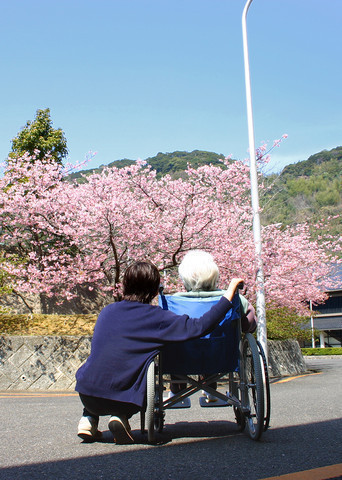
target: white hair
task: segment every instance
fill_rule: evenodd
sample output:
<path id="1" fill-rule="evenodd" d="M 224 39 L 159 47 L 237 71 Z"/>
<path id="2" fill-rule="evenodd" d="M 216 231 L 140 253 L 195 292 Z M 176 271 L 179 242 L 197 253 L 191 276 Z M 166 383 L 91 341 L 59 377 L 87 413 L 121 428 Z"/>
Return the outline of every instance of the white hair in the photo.
<path id="1" fill-rule="evenodd" d="M 180 277 L 187 291 L 208 291 L 215 290 L 217 285 L 219 274 L 218 267 L 211 254 L 201 250 L 192 250 L 185 255 L 178 269 Z"/>

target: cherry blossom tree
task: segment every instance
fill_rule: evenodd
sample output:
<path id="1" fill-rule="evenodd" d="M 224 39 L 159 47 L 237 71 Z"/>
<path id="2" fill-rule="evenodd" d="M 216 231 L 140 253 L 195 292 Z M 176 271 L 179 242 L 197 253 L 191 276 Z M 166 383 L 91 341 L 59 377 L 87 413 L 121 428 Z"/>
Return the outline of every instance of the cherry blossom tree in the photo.
<path id="1" fill-rule="evenodd" d="M 172 179 L 169 175 L 158 179 L 155 172 L 141 160 L 126 168 L 106 168 L 102 172 L 84 177 L 84 183 L 69 183 L 64 169 L 58 163 L 23 155 L 22 161 L 8 164 L 5 174 L 0 180 L 0 238 L 3 254 L 2 267 L 11 277 L 14 290 L 21 296 L 32 294 L 55 297 L 61 301 L 77 296 L 77 286 L 86 286 L 90 289 L 96 288 L 100 294 L 107 295 L 112 292 L 115 299 L 120 299 L 120 284 L 124 269 L 132 260 L 151 259 L 161 271 L 165 288 L 170 291 L 180 288 L 177 269 L 184 253 L 191 249 L 198 248 L 211 251 L 220 267 L 220 286 L 224 288 L 232 276 L 241 275 L 245 278 L 250 300 L 255 301 L 255 270 L 248 166 L 242 162 L 224 159 L 221 167 L 209 165 L 194 169 L 189 166 L 184 178 Z M 328 272 L 336 239 L 329 239 L 324 247 L 311 239 L 307 224 L 284 228 L 280 225 L 271 225 L 263 228 L 263 249 L 267 302 L 272 305 L 292 307 L 303 313 L 309 299 L 320 303 L 324 298 L 320 281 Z"/>

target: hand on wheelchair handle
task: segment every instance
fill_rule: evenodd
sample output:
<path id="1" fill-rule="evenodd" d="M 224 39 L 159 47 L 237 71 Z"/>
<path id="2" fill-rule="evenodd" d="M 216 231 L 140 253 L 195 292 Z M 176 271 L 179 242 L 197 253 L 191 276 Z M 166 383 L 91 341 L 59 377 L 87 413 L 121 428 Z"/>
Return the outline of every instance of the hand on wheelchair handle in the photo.
<path id="1" fill-rule="evenodd" d="M 244 284 L 244 280 L 241 278 L 233 278 L 230 282 L 229 286 L 224 296 L 230 301 L 232 301 L 234 295 L 236 290 L 239 289 L 243 288 Z"/>

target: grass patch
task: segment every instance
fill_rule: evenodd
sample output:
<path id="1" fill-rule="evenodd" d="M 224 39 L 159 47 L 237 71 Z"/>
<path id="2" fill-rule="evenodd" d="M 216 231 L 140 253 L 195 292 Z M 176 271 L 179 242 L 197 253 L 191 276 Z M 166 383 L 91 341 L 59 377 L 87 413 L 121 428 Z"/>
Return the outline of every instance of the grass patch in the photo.
<path id="1" fill-rule="evenodd" d="M 328 347 L 326 348 L 303 348 L 301 349 L 304 356 L 312 356 L 329 355 L 342 355 L 342 348 L 340 347 Z"/>
<path id="2" fill-rule="evenodd" d="M 15 335 L 92 335 L 97 316 L 98 315 L 52 315 L 30 314 L 23 315 L 4 314 L 0 314 L 0 334 Z"/>

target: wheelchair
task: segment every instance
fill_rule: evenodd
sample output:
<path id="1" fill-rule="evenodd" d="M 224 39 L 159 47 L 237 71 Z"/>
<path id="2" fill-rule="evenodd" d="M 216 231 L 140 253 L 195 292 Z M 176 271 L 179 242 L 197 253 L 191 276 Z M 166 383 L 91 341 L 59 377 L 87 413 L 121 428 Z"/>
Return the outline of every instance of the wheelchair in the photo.
<path id="1" fill-rule="evenodd" d="M 239 431 L 247 430 L 249 437 L 254 440 L 260 440 L 261 434 L 269 428 L 271 406 L 269 378 L 266 358 L 261 344 L 249 333 L 243 334 L 241 328 L 240 307 L 239 296 L 235 295 L 232 303 L 233 307 L 219 325 L 207 336 L 197 339 L 167 344 L 154 358 L 148 367 L 147 378 L 146 409 L 141 412 L 141 430 L 144 434 L 146 424 L 148 443 L 156 443 L 156 432 L 161 433 L 164 427 L 166 411 L 202 389 L 216 398 L 219 406 L 232 408 Z M 186 297 L 167 295 L 159 295 L 159 303 L 162 308 L 171 310 L 178 314 L 186 314 L 195 318 L 200 317 L 216 303 L 220 297 Z M 163 398 L 164 382 L 170 383 L 170 380 L 187 386 L 170 398 Z M 228 385 L 228 391 L 224 394 L 209 386 L 220 381 Z M 204 407 L 209 406 L 202 397 L 199 404 Z"/>

